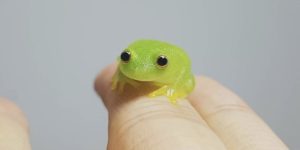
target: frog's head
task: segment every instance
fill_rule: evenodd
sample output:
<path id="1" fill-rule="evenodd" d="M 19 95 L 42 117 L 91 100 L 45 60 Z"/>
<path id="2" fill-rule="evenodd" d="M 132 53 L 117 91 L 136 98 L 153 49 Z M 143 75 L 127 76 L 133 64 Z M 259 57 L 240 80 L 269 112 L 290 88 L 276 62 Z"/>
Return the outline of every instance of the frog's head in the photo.
<path id="1" fill-rule="evenodd" d="M 154 40 L 139 40 L 129 45 L 121 54 L 119 58 L 119 68 L 122 73 L 129 78 L 140 81 L 157 81 L 165 78 L 173 72 L 172 70 L 179 70 L 174 68 L 177 65 L 171 65 L 176 59 L 174 52 L 173 54 L 174 49 L 179 49 L 175 46 L 171 45 L 167 43 Z"/>

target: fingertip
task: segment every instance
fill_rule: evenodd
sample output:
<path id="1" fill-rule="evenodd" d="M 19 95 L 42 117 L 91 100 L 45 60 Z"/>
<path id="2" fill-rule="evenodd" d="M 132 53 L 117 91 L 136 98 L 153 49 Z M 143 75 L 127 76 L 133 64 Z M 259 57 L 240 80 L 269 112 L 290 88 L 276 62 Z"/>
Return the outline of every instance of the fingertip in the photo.
<path id="1" fill-rule="evenodd" d="M 104 91 L 108 88 L 109 88 L 112 76 L 116 69 L 116 64 L 114 63 L 112 64 L 111 64 L 105 67 L 97 76 L 94 83 L 94 87 L 96 92 L 101 96 L 103 96 Z"/>
<path id="2" fill-rule="evenodd" d="M 13 102 L 6 98 L 2 97 L 0 97 L 0 113 L 6 116 L 8 116 L 13 120 L 14 120 L 20 124 L 20 125 L 26 129 L 28 128 L 28 123 L 24 114 L 20 108 Z"/>
<path id="3" fill-rule="evenodd" d="M 7 100 L 9 99 L 3 98 L 1 96 L 0 101 L 0 140 L 0 149 L 11 150 L 30 150 L 31 148 L 29 140 L 28 124 L 26 120 L 25 116 L 19 107 L 11 101 Z"/>
<path id="4" fill-rule="evenodd" d="M 106 103 L 105 101 L 108 93 L 110 92 L 111 88 L 110 89 L 111 85 L 112 77 L 115 72 L 117 67 L 117 63 L 112 63 L 104 68 L 97 76 L 94 83 L 94 88 L 97 93 L 102 99 L 104 103 Z"/>

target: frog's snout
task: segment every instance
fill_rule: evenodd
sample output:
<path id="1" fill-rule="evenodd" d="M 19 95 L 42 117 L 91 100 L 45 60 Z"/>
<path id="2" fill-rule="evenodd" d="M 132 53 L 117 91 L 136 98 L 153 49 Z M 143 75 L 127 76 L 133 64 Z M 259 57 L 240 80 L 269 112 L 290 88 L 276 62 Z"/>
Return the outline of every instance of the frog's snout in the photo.
<path id="1" fill-rule="evenodd" d="M 131 64 L 123 64 L 120 68 L 121 72 L 127 77 L 134 80 L 143 81 L 152 81 L 154 80 L 153 75 L 152 69 L 151 69 L 148 67 L 144 65 L 133 66 L 133 64 L 131 67 Z"/>

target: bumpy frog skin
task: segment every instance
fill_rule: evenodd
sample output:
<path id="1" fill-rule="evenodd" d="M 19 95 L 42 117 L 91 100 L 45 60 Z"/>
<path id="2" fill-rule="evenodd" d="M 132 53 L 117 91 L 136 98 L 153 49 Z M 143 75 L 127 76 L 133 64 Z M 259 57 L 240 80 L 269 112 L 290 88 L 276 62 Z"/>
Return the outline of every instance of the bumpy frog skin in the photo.
<path id="1" fill-rule="evenodd" d="M 149 95 L 150 97 L 161 96 L 167 96 L 172 103 L 176 103 L 176 100 L 182 98 L 186 97 L 194 88 L 195 84 L 194 76 L 191 72 L 191 64 L 190 60 L 188 56 L 184 51 L 184 50 L 174 45 L 168 43 L 155 40 L 138 40 L 129 45 L 122 53 L 118 60 L 118 68 L 113 78 L 112 85 L 112 89 L 118 89 L 118 91 L 123 92 L 124 84 L 129 84 L 137 88 L 141 82 L 148 82 L 152 83 L 159 88 L 153 91 Z"/>

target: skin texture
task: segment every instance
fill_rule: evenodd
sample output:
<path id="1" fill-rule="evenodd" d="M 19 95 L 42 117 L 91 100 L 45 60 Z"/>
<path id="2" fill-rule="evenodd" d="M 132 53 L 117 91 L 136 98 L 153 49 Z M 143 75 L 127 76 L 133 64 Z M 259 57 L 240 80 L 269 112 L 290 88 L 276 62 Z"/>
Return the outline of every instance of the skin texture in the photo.
<path id="1" fill-rule="evenodd" d="M 184 50 L 174 45 L 168 43 L 155 40 L 138 40 L 129 45 L 124 51 L 130 53 L 130 61 L 125 61 L 120 58 L 118 60 L 118 68 L 113 78 L 112 87 L 114 89 L 118 89 L 119 93 L 124 91 L 124 86 L 128 84 L 134 87 L 139 88 L 142 83 L 148 83 L 157 87 L 147 95 L 151 97 L 162 96 L 167 96 L 171 102 L 176 103 L 176 100 L 182 98 L 186 97 L 194 88 L 195 84 L 194 77 L 191 72 L 191 64 L 190 60 L 188 56 L 184 51 Z M 164 56 L 168 61 L 167 65 L 163 66 L 157 65 L 157 60 L 160 56 Z"/>

